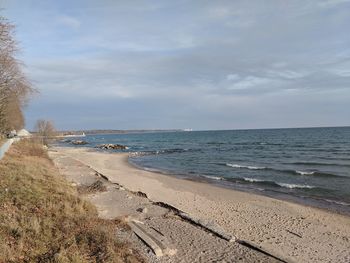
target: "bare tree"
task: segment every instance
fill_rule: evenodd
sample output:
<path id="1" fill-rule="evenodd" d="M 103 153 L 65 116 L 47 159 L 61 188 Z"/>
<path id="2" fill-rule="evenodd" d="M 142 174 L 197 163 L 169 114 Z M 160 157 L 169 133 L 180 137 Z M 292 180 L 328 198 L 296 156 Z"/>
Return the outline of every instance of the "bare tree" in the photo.
<path id="1" fill-rule="evenodd" d="M 38 137 L 40 138 L 43 144 L 47 145 L 52 138 L 56 135 L 56 131 L 52 122 L 47 120 L 46 120 L 41 119 L 36 122 L 35 129 L 36 132 Z"/>
<path id="2" fill-rule="evenodd" d="M 22 70 L 22 64 L 15 58 L 18 50 L 16 41 L 14 39 L 14 26 L 8 22 L 5 18 L 0 17 L 0 133 L 5 133 L 14 129 L 21 129 L 24 125 L 24 119 L 22 111 L 24 106 L 25 106 L 29 96 L 34 91 Z"/>

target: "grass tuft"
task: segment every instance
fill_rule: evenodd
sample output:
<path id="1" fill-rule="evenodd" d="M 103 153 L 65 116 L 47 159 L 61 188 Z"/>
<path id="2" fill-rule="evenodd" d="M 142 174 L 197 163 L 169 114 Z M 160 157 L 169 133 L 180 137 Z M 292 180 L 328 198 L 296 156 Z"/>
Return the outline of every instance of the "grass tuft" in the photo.
<path id="1" fill-rule="evenodd" d="M 87 186 L 86 185 L 82 185 L 77 188 L 78 192 L 81 194 L 90 194 L 98 192 L 103 192 L 107 191 L 107 187 L 104 185 L 102 181 L 99 180 Z"/>

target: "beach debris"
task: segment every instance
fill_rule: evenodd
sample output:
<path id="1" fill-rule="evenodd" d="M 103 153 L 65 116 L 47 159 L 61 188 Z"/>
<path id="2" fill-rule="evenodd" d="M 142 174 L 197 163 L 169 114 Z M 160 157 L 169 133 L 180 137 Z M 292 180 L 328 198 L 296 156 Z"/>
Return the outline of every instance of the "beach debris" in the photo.
<path id="1" fill-rule="evenodd" d="M 160 202 L 154 202 L 153 204 L 167 209 L 174 212 L 175 214 L 176 215 L 183 219 L 192 224 L 200 227 L 212 234 L 229 242 L 234 242 L 238 239 L 235 236 L 231 235 L 226 232 L 218 225 L 213 222 L 201 219 L 194 216 L 188 214 L 180 210 L 173 206 L 166 203 Z"/>
<path id="2" fill-rule="evenodd" d="M 164 234 L 154 227 L 151 226 L 150 228 L 152 229 L 162 236 L 164 236 Z"/>
<path id="3" fill-rule="evenodd" d="M 155 231 L 146 225 L 139 221 L 135 220 L 132 220 L 128 222 L 128 224 L 137 237 L 139 237 L 153 252 L 157 257 L 161 257 L 165 255 L 171 256 L 176 254 L 177 250 L 172 247 L 172 246 L 165 236 L 158 233 L 160 232 L 156 231 Z"/>
<path id="4" fill-rule="evenodd" d="M 111 149 L 116 150 L 123 150 L 128 149 L 128 147 L 123 145 L 117 144 L 100 144 L 102 145 L 98 145 L 94 148 L 97 148 L 109 150 Z"/>
<path id="5" fill-rule="evenodd" d="M 182 211 L 175 207 L 166 203 L 162 202 L 153 202 L 153 205 L 159 206 L 167 209 L 174 212 L 176 214 L 182 213 Z"/>
<path id="6" fill-rule="evenodd" d="M 234 242 L 238 239 L 235 236 L 231 235 L 223 230 L 221 227 L 213 222 L 206 220 L 204 220 L 188 214 L 184 212 L 180 212 L 176 214 L 181 217 L 181 218 L 190 222 L 193 224 L 201 227 L 213 234 L 229 242 Z"/>
<path id="7" fill-rule="evenodd" d="M 291 263 L 296 262 L 292 259 L 281 255 L 280 256 L 278 252 L 274 251 L 273 253 L 262 247 L 250 241 L 244 240 L 236 240 L 236 242 L 246 247 L 254 250 L 259 252 L 276 259 L 284 263 Z"/>
<path id="8" fill-rule="evenodd" d="M 72 143 L 70 144 L 77 145 L 85 145 L 89 143 L 83 140 L 74 140 L 70 142 Z"/>
<path id="9" fill-rule="evenodd" d="M 107 177 L 104 175 L 96 171 L 95 172 L 95 176 L 101 177 L 102 178 L 107 181 L 109 181 L 108 177 Z"/>
<path id="10" fill-rule="evenodd" d="M 287 229 L 286 228 L 286 232 L 287 232 L 296 236 L 300 238 L 302 238 L 302 236 L 298 234 Z"/>
<path id="11" fill-rule="evenodd" d="M 142 213 L 148 213 L 148 209 L 145 207 L 143 208 L 139 208 L 135 211 Z"/>
<path id="12" fill-rule="evenodd" d="M 84 185 L 85 186 L 79 186 L 78 188 L 78 192 L 83 194 L 87 194 L 99 192 L 103 192 L 107 191 L 107 187 L 105 186 L 101 180 L 97 180 L 99 181 L 96 181 L 92 184 L 88 186 Z"/>
<path id="13" fill-rule="evenodd" d="M 161 257 L 163 256 L 163 252 L 159 245 L 148 235 L 140 225 L 135 222 L 130 222 L 129 225 L 133 231 L 143 242 L 148 245 L 157 257 Z"/>

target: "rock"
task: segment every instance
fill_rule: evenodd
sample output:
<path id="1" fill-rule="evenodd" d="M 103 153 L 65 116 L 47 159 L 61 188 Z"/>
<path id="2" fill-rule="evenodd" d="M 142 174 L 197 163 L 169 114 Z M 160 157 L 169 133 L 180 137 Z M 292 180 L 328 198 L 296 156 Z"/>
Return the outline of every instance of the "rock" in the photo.
<path id="1" fill-rule="evenodd" d="M 72 143 L 70 144 L 77 145 L 84 145 L 88 144 L 88 142 L 81 140 L 75 140 L 70 142 Z"/>
<path id="2" fill-rule="evenodd" d="M 145 207 L 146 208 L 139 208 L 138 207 L 137 212 L 143 213 L 147 213 L 148 211 L 149 210 Z"/>
<path id="3" fill-rule="evenodd" d="M 123 145 L 117 144 L 100 144 L 102 145 L 97 145 L 96 148 L 104 149 L 109 150 L 109 149 L 118 150 L 123 150 L 128 149 L 128 147 Z"/>

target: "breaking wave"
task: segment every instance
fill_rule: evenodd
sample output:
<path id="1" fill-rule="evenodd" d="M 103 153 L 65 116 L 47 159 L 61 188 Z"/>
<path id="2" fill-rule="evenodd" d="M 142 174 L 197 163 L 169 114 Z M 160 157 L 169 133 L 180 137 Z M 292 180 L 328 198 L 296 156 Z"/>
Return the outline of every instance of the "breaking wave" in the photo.
<path id="1" fill-rule="evenodd" d="M 133 157 L 143 156 L 152 155 L 168 154 L 179 153 L 187 152 L 192 151 L 199 151 L 195 149 L 189 149 L 175 148 L 173 149 L 167 149 L 152 151 L 138 151 L 130 153 L 130 156 Z"/>
<path id="2" fill-rule="evenodd" d="M 310 189 L 315 188 L 315 186 L 299 184 L 293 184 L 285 183 L 270 181 L 260 179 L 252 178 L 248 178 L 246 177 L 242 180 L 252 183 L 257 183 L 264 184 L 277 187 L 281 187 L 290 189 L 299 188 L 303 188 Z"/>
<path id="3" fill-rule="evenodd" d="M 248 166 L 236 164 L 226 163 L 226 167 L 227 166 L 235 168 L 240 168 L 254 170 L 264 170 L 269 168 L 266 167 L 262 167 L 252 166 Z"/>
<path id="4" fill-rule="evenodd" d="M 244 165 L 236 164 L 226 163 L 226 166 L 233 168 L 239 169 L 258 170 L 264 170 L 278 172 L 291 174 L 295 175 L 310 176 L 331 177 L 344 177 L 344 176 L 328 173 L 315 170 L 304 170 L 306 171 L 301 170 L 281 169 L 269 168 L 271 167 L 256 166 Z"/>

